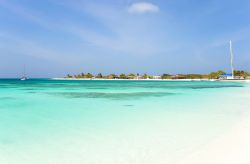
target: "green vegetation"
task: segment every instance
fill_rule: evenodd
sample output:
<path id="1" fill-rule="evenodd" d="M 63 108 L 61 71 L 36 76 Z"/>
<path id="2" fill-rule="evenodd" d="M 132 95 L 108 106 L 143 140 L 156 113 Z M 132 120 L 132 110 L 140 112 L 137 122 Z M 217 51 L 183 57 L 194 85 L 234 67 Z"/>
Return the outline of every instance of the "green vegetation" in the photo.
<path id="1" fill-rule="evenodd" d="M 161 79 L 172 79 L 172 75 L 168 74 L 163 74 L 161 77 Z"/>
<path id="2" fill-rule="evenodd" d="M 103 76 L 100 72 L 96 77 L 97 78 L 103 78 Z"/>
<path id="3" fill-rule="evenodd" d="M 145 73 L 142 77 L 142 79 L 153 79 L 153 76 L 146 74 Z"/>
<path id="4" fill-rule="evenodd" d="M 67 73 L 66 78 L 73 78 L 73 76 L 69 74 L 68 75 Z"/>
<path id="5" fill-rule="evenodd" d="M 245 77 L 244 78 L 250 77 L 250 74 L 248 72 L 244 71 L 240 70 L 242 71 L 238 70 L 235 70 L 234 73 L 235 76 Z"/>
<path id="6" fill-rule="evenodd" d="M 84 76 L 87 78 L 93 78 L 94 77 L 91 73 L 86 73 L 88 74 Z"/>
<path id="7" fill-rule="evenodd" d="M 110 75 L 105 76 L 102 78 L 107 79 L 118 79 L 118 76 L 114 74 L 110 74 Z"/>
<path id="8" fill-rule="evenodd" d="M 160 76 L 154 76 L 144 73 L 146 74 L 140 75 L 139 73 L 135 74 L 133 73 L 127 74 L 121 73 L 120 75 L 112 74 L 104 75 L 101 73 L 96 74 L 98 75 L 94 75 L 90 73 L 84 74 L 86 73 L 82 73 L 74 75 L 67 74 L 65 77 L 66 78 L 86 79 L 94 79 L 92 78 L 101 79 L 219 79 L 222 74 L 225 74 L 225 72 L 221 70 L 220 70 L 216 72 L 212 72 L 208 74 L 179 74 L 175 75 L 169 74 L 163 74 Z M 234 73 L 235 77 L 237 77 L 250 78 L 250 74 L 248 72 L 240 70 L 235 70 Z"/>
<path id="9" fill-rule="evenodd" d="M 135 74 L 131 73 L 126 77 L 129 79 L 136 79 L 137 77 Z"/>
<path id="10" fill-rule="evenodd" d="M 124 74 L 120 74 L 119 79 L 127 79 L 127 76 Z"/>
<path id="11" fill-rule="evenodd" d="M 219 79 L 220 75 L 225 74 L 225 72 L 220 70 L 216 72 L 210 72 L 212 73 L 208 74 L 208 78 L 211 79 Z"/>

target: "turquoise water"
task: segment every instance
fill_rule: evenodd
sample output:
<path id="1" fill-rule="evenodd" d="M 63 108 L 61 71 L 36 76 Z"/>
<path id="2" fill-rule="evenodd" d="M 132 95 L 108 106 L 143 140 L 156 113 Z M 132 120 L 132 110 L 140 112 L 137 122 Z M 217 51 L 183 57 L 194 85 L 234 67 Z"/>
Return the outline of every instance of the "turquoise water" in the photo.
<path id="1" fill-rule="evenodd" d="M 247 111 L 249 96 L 249 87 L 248 83 L 230 82 L 186 82 L 140 81 L 62 81 L 41 79 L 22 81 L 12 79 L 0 80 L 0 163 L 7 164 L 111 164 L 127 164 L 178 163 L 178 161 L 228 130 Z"/>

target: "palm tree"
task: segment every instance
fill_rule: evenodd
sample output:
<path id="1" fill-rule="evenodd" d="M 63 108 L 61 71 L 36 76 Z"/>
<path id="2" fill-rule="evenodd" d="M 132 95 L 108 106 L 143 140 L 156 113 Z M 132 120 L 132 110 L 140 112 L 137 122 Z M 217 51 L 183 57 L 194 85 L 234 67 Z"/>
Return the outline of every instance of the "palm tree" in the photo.
<path id="1" fill-rule="evenodd" d="M 208 74 L 208 78 L 211 79 L 218 79 L 220 76 L 221 75 L 225 74 L 225 72 L 221 70 L 220 70 L 216 72 L 210 72 L 212 73 Z"/>
<path id="2" fill-rule="evenodd" d="M 171 79 L 171 75 L 169 74 L 164 74 L 160 77 L 163 79 Z"/>
<path id="3" fill-rule="evenodd" d="M 149 76 L 145 73 L 142 77 L 144 79 L 148 79 Z"/>
<path id="4" fill-rule="evenodd" d="M 132 73 L 130 73 L 127 78 L 130 79 L 135 79 L 136 75 Z"/>
<path id="5" fill-rule="evenodd" d="M 234 74 L 235 76 L 239 76 L 244 78 L 248 77 L 249 73 L 248 75 L 248 72 L 244 71 L 240 70 L 242 71 L 236 70 L 235 69 Z"/>
<path id="6" fill-rule="evenodd" d="M 127 79 L 127 76 L 126 75 L 122 73 L 123 74 L 120 74 L 119 78 L 122 79 Z"/>
<path id="7" fill-rule="evenodd" d="M 97 78 L 103 78 L 103 76 L 100 72 L 96 77 Z"/>
<path id="8" fill-rule="evenodd" d="M 67 73 L 66 78 L 72 78 L 73 76 L 69 74 L 68 75 Z"/>
<path id="9" fill-rule="evenodd" d="M 84 78 L 85 74 L 83 73 L 81 73 L 81 78 Z"/>
<path id="10" fill-rule="evenodd" d="M 84 76 L 87 78 L 93 78 L 93 75 L 91 73 L 86 73 L 88 74 Z"/>

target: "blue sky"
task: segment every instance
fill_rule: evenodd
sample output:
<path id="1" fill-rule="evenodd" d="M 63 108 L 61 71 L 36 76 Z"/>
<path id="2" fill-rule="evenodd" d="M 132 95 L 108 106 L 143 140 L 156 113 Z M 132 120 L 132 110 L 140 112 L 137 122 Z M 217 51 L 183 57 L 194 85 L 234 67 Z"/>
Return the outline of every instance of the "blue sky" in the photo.
<path id="1" fill-rule="evenodd" d="M 208 0 L 204 1 L 196 0 L 149 0 L 145 1 L 129 0 L 43 0 L 39 1 L 31 0 L 0 0 L 0 77 L 17 77 L 21 76 L 24 63 L 29 77 L 61 77 L 68 73 L 90 72 L 95 73 L 128 73 L 132 72 L 156 74 L 169 73 L 206 73 L 220 69 L 230 72 L 229 47 L 229 40 L 233 41 L 236 68 L 250 71 L 250 0 Z"/>

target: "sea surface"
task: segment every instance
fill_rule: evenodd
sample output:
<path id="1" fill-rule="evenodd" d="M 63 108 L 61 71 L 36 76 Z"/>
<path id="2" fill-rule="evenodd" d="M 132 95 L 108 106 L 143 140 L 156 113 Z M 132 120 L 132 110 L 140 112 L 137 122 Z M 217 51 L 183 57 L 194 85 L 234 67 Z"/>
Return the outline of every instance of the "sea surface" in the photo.
<path id="1" fill-rule="evenodd" d="M 32 79 L 24 81 L 12 79 L 2 79 L 0 83 L 0 164 L 174 164 L 184 159 L 190 154 L 202 148 L 215 138 L 225 133 L 242 117 L 249 107 L 250 84 L 242 82 L 185 82 L 163 81 L 104 81 L 100 80 L 72 81 L 41 79 Z"/>

